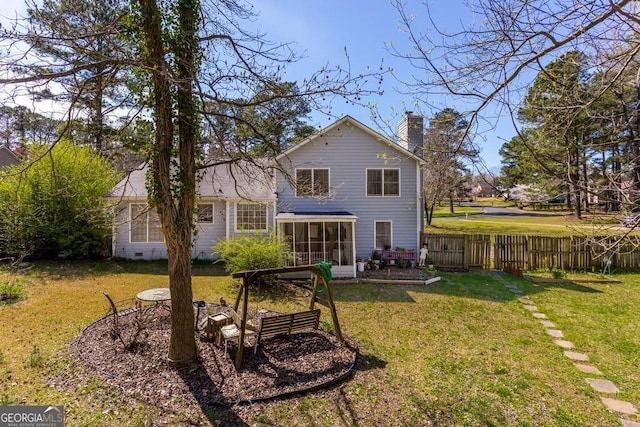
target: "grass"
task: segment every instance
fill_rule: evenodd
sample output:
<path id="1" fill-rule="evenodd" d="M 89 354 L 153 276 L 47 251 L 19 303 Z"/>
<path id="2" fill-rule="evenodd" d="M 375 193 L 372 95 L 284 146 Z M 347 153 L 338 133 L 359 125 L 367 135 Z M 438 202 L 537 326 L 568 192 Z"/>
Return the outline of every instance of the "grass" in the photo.
<path id="1" fill-rule="evenodd" d="M 488 234 L 539 234 L 563 236 L 598 232 L 603 226 L 603 220 L 590 217 L 580 221 L 576 220 L 573 216 L 566 214 L 543 214 L 538 216 L 505 216 L 495 217 L 472 215 L 465 217 L 434 218 L 432 225 L 426 228 L 426 233 L 465 233 Z"/>
<path id="2" fill-rule="evenodd" d="M 343 333 L 359 344 L 363 362 L 351 380 L 327 394 L 316 394 L 264 405 L 249 425 L 441 425 L 550 426 L 619 425 L 618 416 L 607 411 L 596 393 L 585 382 L 586 375 L 576 370 L 540 325 L 500 282 L 489 274 L 443 274 L 443 281 L 429 287 L 361 284 L 335 286 L 335 296 Z M 68 365 L 67 346 L 83 327 L 106 313 L 107 307 L 102 291 L 108 292 L 116 301 L 131 298 L 142 289 L 168 285 L 164 263 L 106 262 L 77 264 L 41 264 L 23 272 L 0 271 L 0 280 L 22 280 L 29 298 L 18 303 L 0 307 L 0 324 L 4 325 L 0 340 L 0 402 L 40 405 L 65 405 L 67 425 L 142 425 L 159 417 L 159 410 L 141 403 L 133 407 L 124 406 L 117 392 L 98 379 L 62 391 L 48 386 L 48 379 L 74 368 Z M 640 297 L 636 291 L 640 281 L 640 275 L 621 275 L 622 284 L 536 284 L 505 276 L 503 280 L 517 284 L 581 351 L 587 352 L 597 367 L 623 391 L 619 397 L 640 405 L 640 336 L 640 319 L 633 310 L 640 306 Z M 232 301 L 235 294 L 231 280 L 216 267 L 197 265 L 193 277 L 194 299 Z M 252 307 L 289 311 L 305 309 L 306 301 L 263 290 L 251 302 Z M 330 314 L 323 308 L 322 327 L 330 327 Z M 203 408 L 203 412 L 215 414 L 216 408 Z M 183 422 L 176 413 L 175 423 Z"/>
<path id="3" fill-rule="evenodd" d="M 614 232 L 628 232 L 628 229 L 618 229 L 620 214 L 596 213 L 588 213 L 584 215 L 582 220 L 576 220 L 572 213 L 567 211 L 526 211 L 524 216 L 514 215 L 504 215 L 496 216 L 476 215 L 483 212 L 483 206 L 513 207 L 513 204 L 493 199 L 481 199 L 473 206 L 455 206 L 455 214 L 449 214 L 449 206 L 440 206 L 434 212 L 434 218 L 431 225 L 426 227 L 426 233 L 465 233 L 488 234 L 540 234 L 561 236 L 587 234 L 610 234 Z"/>
<path id="4" fill-rule="evenodd" d="M 26 297 L 25 288 L 23 284 L 19 281 L 12 280 L 10 281 L 0 281 L 0 306 L 15 303 L 25 298 Z"/>

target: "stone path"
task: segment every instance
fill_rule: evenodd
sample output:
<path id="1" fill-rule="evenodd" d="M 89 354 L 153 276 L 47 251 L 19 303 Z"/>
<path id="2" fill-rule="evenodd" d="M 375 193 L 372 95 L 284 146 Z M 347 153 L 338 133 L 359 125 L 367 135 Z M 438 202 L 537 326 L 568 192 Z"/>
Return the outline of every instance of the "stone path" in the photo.
<path id="1" fill-rule="evenodd" d="M 588 363 L 589 359 L 587 354 L 573 350 L 575 346 L 571 341 L 565 340 L 563 331 L 558 329 L 556 325 L 553 321 L 549 320 L 546 314 L 540 312 L 532 299 L 524 294 L 515 284 L 506 282 L 502 276 L 498 275 L 492 276 L 501 283 L 511 292 L 515 295 L 522 304 L 524 309 L 532 313 L 534 318 L 539 319 L 547 334 L 554 338 L 554 343 L 564 350 L 563 354 L 574 362 L 574 366 L 582 372 L 592 375 L 603 376 L 602 372 L 596 367 Z M 611 381 L 601 378 L 586 378 L 586 382 L 597 392 L 601 394 L 601 400 L 608 409 L 617 413 L 623 416 L 634 416 L 637 421 L 638 410 L 632 403 L 618 400 L 611 397 L 619 392 L 618 387 Z M 622 418 L 620 420 L 622 427 L 640 427 L 640 422 Z"/>

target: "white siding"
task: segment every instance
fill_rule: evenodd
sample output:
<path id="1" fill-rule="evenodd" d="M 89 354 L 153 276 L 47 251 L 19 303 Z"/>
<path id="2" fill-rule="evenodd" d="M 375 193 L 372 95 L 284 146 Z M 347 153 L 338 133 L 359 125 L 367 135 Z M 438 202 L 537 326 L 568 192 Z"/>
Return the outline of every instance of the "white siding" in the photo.
<path id="1" fill-rule="evenodd" d="M 213 224 L 207 224 L 195 223 L 197 233 L 194 239 L 192 258 L 196 259 L 211 259 L 215 256 L 212 253 L 212 248 L 220 239 L 224 239 L 226 235 L 226 201 L 216 200 L 215 201 L 203 199 L 197 203 L 213 203 L 214 220 Z"/>
<path id="2" fill-rule="evenodd" d="M 166 246 L 161 242 L 130 242 L 130 202 L 122 202 L 116 208 L 114 224 L 113 249 L 113 256 L 122 258 L 151 260 L 158 259 L 167 259 Z M 144 203 L 145 201 L 133 201 L 132 203 Z"/>

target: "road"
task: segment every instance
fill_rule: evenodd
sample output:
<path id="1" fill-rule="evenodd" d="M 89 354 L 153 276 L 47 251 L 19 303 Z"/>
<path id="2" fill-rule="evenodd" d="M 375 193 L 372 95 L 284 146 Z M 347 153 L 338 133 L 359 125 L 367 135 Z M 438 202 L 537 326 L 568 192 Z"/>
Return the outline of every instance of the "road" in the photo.
<path id="1" fill-rule="evenodd" d="M 550 216 L 554 215 L 554 213 L 533 212 L 511 207 L 484 207 L 484 212 L 477 215 L 490 216 L 520 216 L 539 217 Z"/>

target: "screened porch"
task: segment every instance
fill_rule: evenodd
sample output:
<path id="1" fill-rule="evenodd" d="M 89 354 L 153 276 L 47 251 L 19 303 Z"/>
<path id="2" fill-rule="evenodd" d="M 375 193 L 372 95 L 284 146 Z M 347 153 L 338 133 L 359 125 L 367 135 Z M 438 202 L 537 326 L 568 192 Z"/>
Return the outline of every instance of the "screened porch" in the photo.
<path id="1" fill-rule="evenodd" d="M 295 213 L 281 213 L 276 216 L 277 229 L 280 236 L 284 237 L 289 247 L 290 255 L 287 261 L 288 266 L 315 264 L 322 261 L 326 261 L 332 264 L 333 275 L 337 277 L 355 277 L 355 225 L 356 217 L 348 213 L 299 214 Z"/>

